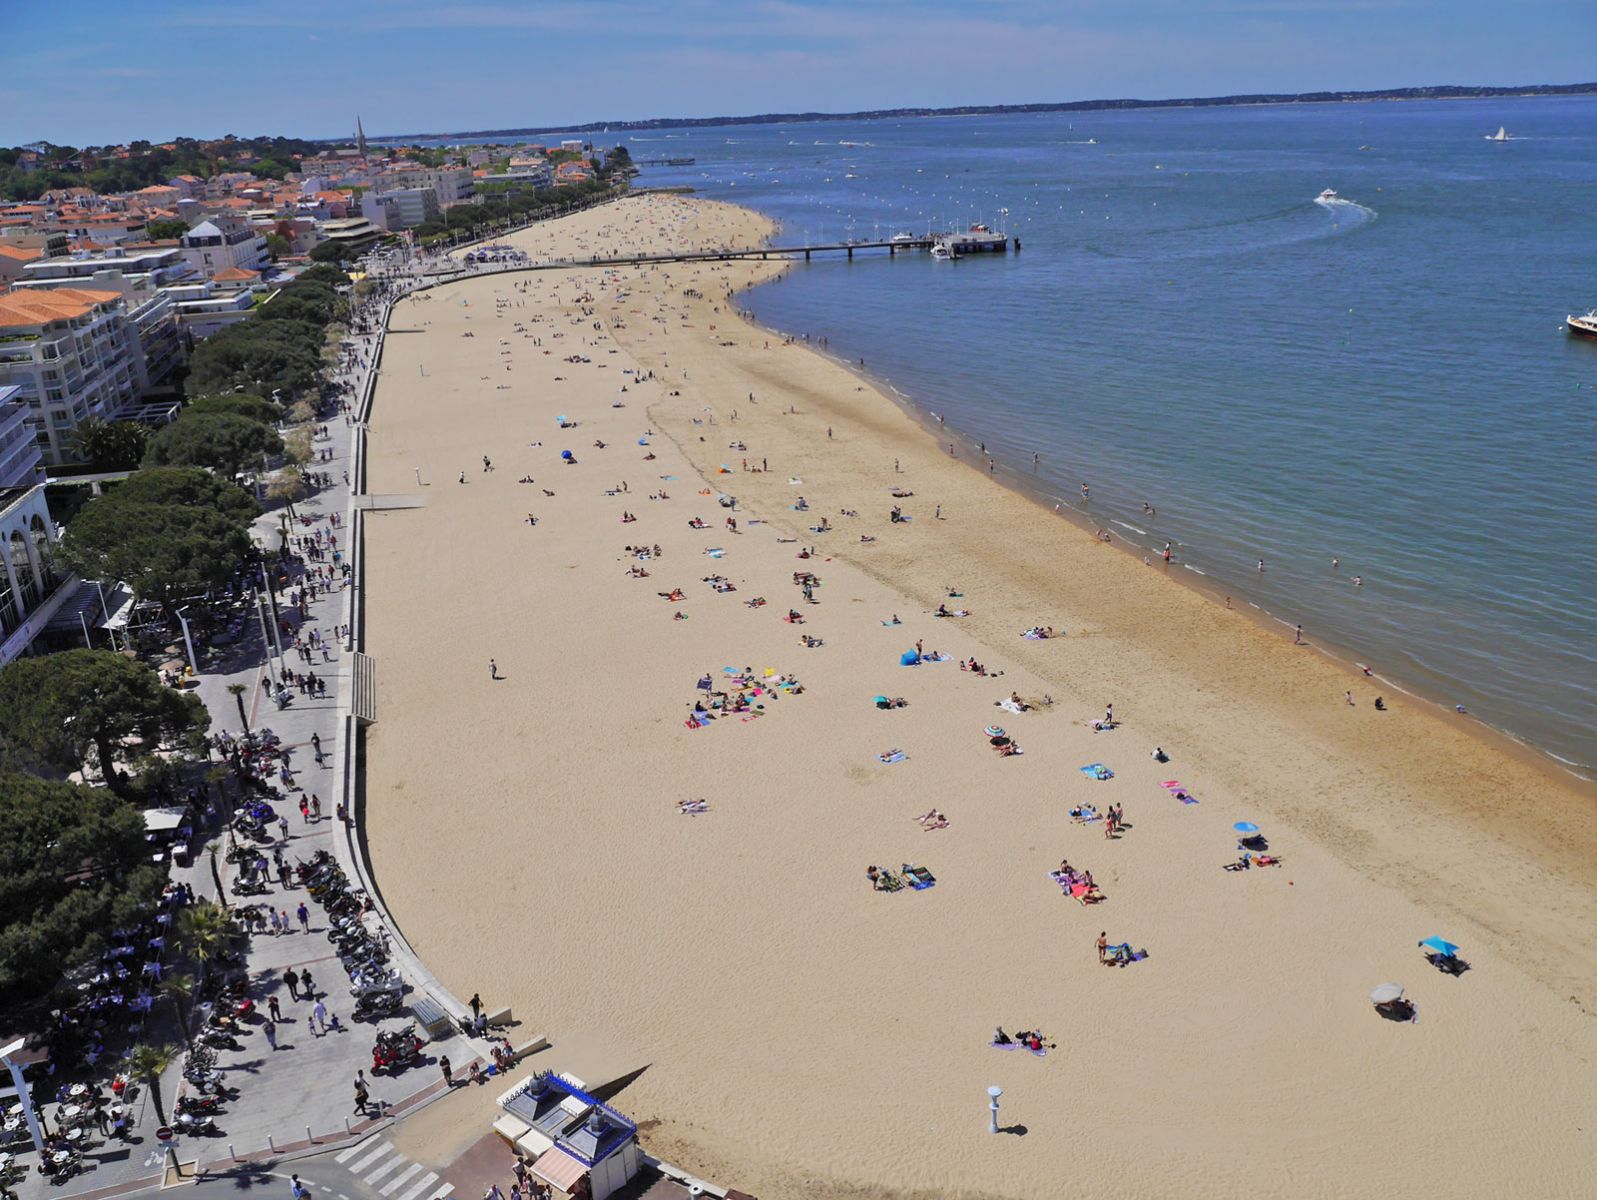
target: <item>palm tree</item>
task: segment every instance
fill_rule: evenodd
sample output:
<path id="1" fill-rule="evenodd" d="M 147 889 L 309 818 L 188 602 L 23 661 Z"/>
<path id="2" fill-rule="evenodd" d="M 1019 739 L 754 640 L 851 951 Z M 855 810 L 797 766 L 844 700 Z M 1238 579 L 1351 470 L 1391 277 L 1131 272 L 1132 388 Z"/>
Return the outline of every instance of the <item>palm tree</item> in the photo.
<path id="1" fill-rule="evenodd" d="M 161 1125 L 167 1125 L 161 1094 L 161 1076 L 176 1060 L 178 1055 L 177 1048 L 170 1046 L 157 1046 L 142 1042 L 131 1050 L 127 1059 L 128 1075 L 145 1083 L 149 1090 L 156 1113 Z"/>
<path id="2" fill-rule="evenodd" d="M 234 935 L 233 920 L 222 905 L 201 900 L 181 912 L 178 924 L 178 940 L 183 949 L 192 956 L 203 972 L 228 946 Z"/>
<path id="3" fill-rule="evenodd" d="M 229 693 L 233 695 L 237 704 L 242 726 L 246 735 L 249 735 L 251 731 L 243 700 L 243 696 L 248 689 L 241 683 L 232 683 L 227 686 Z"/>
<path id="4" fill-rule="evenodd" d="M 192 1048 L 193 1038 L 190 1027 L 188 1001 L 192 994 L 197 981 L 192 974 L 174 972 L 166 975 L 158 985 L 158 990 L 172 1000 L 175 1013 L 186 1043 Z"/>

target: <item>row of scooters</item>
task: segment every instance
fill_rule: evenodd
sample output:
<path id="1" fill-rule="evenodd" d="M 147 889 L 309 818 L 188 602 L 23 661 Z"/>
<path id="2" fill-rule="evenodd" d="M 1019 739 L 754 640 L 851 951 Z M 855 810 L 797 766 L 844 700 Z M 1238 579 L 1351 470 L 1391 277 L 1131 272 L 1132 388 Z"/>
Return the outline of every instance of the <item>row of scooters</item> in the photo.
<path id="1" fill-rule="evenodd" d="M 390 966 L 387 934 L 373 934 L 362 920 L 369 903 L 363 890 L 352 886 L 330 853 L 319 850 L 311 861 L 298 863 L 297 874 L 309 893 L 326 911 L 328 919 L 327 934 L 349 978 L 354 1005 L 353 1014 L 355 1020 L 375 1020 L 400 1010 L 405 986 L 400 975 Z"/>

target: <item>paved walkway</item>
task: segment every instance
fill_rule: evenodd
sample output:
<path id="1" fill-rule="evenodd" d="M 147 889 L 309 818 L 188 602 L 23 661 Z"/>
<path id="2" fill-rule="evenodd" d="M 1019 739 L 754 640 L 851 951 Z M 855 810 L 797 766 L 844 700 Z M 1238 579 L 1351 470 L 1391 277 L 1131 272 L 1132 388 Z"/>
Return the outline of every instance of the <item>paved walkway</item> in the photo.
<path id="1" fill-rule="evenodd" d="M 460 1034 L 426 1047 L 422 1061 L 400 1076 L 371 1078 L 371 1046 L 377 1027 L 398 1027 L 409 1019 L 404 1013 L 375 1025 L 353 1023 L 346 976 L 325 933 L 326 914 L 302 889 L 274 887 L 266 896 L 226 896 L 230 904 L 267 903 L 288 914 L 290 933 L 253 935 L 246 951 L 251 993 L 263 1016 L 273 995 L 282 1007 L 275 1051 L 269 1048 L 259 1022 L 246 1027 L 239 1051 L 218 1051 L 218 1066 L 240 1094 L 216 1115 L 217 1136 L 179 1138 L 176 1148 L 179 1159 L 215 1169 L 276 1158 L 360 1137 L 443 1090 L 435 1062 L 444 1053 L 462 1070 L 480 1055 Z M 297 569 L 287 589 L 279 593 L 278 612 L 291 629 L 283 636 L 283 660 L 264 641 L 259 621 L 247 623 L 242 640 L 226 654 L 227 668 L 199 676 L 197 691 L 212 716 L 211 732 L 244 733 L 231 684 L 244 684 L 245 713 L 251 729 L 271 728 L 290 752 L 294 779 L 275 806 L 289 825 L 283 848 L 290 863 L 324 849 L 337 852 L 344 839 L 333 814 L 341 789 L 340 704 L 352 678 L 336 628 L 348 620 L 347 590 L 335 585 L 307 602 L 303 620 L 286 596 L 301 587 Z M 130 1143 L 105 1142 L 85 1152 L 85 1171 L 57 1188 L 32 1171 L 12 1186 L 22 1200 L 55 1196 L 91 1200 L 139 1191 L 157 1183 L 164 1155 L 153 1134 L 158 1123 L 147 1089 L 140 1088 Z M 332 484 L 296 504 L 291 539 L 326 531 L 345 550 L 353 428 L 342 414 L 325 419 L 328 435 L 313 442 L 316 460 L 305 469 L 328 474 Z M 313 699 L 297 690 L 281 709 L 261 684 L 269 672 L 277 678 L 283 667 L 327 680 L 326 695 Z M 312 1028 L 312 1001 L 292 1001 L 281 977 L 290 966 L 303 975 L 308 969 L 335 1029 Z M 209 855 L 202 849 L 188 868 L 174 869 L 173 878 L 189 884 L 200 896 L 215 897 Z M 252 533 L 269 554 L 280 545 L 283 511 L 275 508 L 256 520 Z M 365 1116 L 353 1111 L 353 1081 L 358 1070 L 366 1071 L 373 1105 Z M 163 1079 L 162 1098 L 169 1116 L 182 1082 L 180 1062 Z M 314 628 L 325 645 L 307 660 L 291 646 L 294 633 L 305 639 Z M 370 366 L 338 375 L 359 397 Z M 321 800 L 321 819 L 304 819 L 297 808 L 301 797 Z M 370 363 L 376 336 L 370 335 L 349 342 Z M 218 866 L 224 888 L 230 888 L 236 871 L 219 856 Z M 310 928 L 302 928 L 295 911 L 303 900 Z M 312 737 L 319 739 L 324 761 L 317 764 Z M 202 1006 L 192 1018 L 197 1025 L 209 1011 Z M 431 1200 L 426 1197 L 389 1196 L 393 1200 Z M 330 546 L 324 565 L 333 566 Z"/>

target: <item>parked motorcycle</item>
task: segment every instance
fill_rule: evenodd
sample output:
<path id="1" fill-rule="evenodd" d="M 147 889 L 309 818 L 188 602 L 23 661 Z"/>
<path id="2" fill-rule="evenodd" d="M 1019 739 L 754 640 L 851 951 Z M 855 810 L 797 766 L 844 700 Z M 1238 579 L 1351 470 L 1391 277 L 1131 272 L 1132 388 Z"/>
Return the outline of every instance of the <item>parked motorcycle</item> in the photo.
<path id="1" fill-rule="evenodd" d="M 424 1043 L 414 1032 L 414 1027 L 407 1025 L 402 1030 L 379 1033 L 373 1047 L 373 1075 L 385 1070 L 396 1074 L 419 1060 Z"/>
<path id="2" fill-rule="evenodd" d="M 402 1003 L 402 993 L 398 990 L 392 990 L 368 993 L 356 999 L 353 1010 L 354 1020 L 376 1019 L 398 1011 Z"/>

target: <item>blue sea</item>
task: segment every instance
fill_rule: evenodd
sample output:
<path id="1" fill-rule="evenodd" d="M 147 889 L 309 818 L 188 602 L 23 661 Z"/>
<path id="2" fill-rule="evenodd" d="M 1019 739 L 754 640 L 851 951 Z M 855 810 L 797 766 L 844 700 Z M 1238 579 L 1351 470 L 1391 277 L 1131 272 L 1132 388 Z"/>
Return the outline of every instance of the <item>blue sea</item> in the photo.
<path id="1" fill-rule="evenodd" d="M 1589 775 L 1597 775 L 1597 543 L 1590 499 L 1597 480 L 1597 344 L 1567 337 L 1562 320 L 1597 303 L 1597 98 L 1181 109 L 715 128 L 623 135 L 635 159 L 693 156 L 693 167 L 644 167 L 639 186 L 679 184 L 760 209 L 782 223 L 781 243 L 890 236 L 986 223 L 1022 238 L 1021 253 L 943 263 L 923 254 L 817 259 L 746 299 L 762 324 L 820 337 L 969 441 L 984 443 L 1013 481 L 1074 508 L 1154 560 L 1170 542 L 1176 571 L 1317 639 L 1402 687 L 1467 710 Z M 1501 124 L 1512 140 L 1486 140 Z"/>

